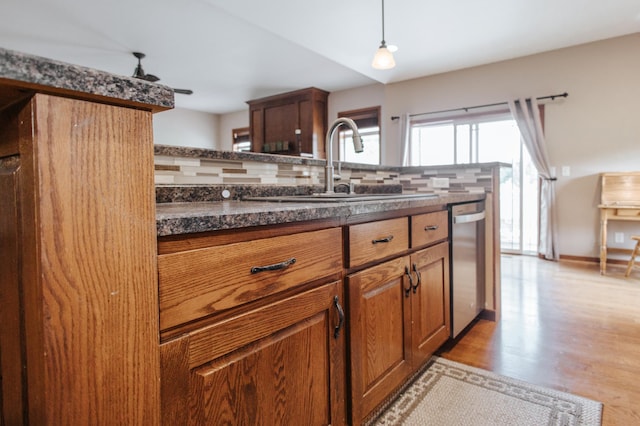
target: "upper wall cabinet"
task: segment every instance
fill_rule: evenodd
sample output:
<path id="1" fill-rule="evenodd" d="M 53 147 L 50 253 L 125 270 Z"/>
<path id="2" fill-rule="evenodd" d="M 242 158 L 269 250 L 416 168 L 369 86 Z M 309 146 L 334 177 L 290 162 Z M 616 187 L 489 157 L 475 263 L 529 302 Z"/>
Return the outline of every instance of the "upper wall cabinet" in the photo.
<path id="1" fill-rule="evenodd" d="M 327 129 L 327 101 L 329 93 L 314 87 L 249 101 L 250 117 L 251 151 L 256 152 L 303 156 L 312 156 L 316 158 L 325 158 L 325 136 Z"/>

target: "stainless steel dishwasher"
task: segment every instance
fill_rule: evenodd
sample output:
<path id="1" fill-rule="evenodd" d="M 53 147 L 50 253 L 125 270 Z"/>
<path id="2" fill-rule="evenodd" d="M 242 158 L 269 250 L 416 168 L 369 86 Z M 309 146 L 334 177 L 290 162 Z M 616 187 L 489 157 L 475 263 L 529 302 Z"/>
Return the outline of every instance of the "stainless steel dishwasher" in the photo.
<path id="1" fill-rule="evenodd" d="M 485 300 L 485 216 L 484 201 L 450 205 L 450 227 L 451 243 L 450 247 L 451 277 L 451 337 L 454 338 L 470 324 L 484 308 Z"/>

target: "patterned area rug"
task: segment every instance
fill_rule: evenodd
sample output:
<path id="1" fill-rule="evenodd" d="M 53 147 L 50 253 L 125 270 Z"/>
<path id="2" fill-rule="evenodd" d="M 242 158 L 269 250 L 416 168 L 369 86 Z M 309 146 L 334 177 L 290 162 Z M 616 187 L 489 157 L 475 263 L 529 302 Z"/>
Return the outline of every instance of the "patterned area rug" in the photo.
<path id="1" fill-rule="evenodd" d="M 578 425 L 582 426 L 601 425 L 602 404 L 595 401 L 527 383 L 437 357 L 433 357 L 425 371 L 372 423 L 376 425 L 434 425 L 443 426 L 458 425 L 462 426 L 565 425 Z"/>

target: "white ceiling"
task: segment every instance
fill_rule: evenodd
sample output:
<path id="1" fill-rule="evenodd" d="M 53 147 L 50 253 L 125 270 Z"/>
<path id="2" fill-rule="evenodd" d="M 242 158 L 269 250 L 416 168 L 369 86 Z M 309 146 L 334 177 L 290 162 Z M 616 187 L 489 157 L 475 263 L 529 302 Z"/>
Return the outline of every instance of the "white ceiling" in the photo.
<path id="1" fill-rule="evenodd" d="M 170 86 L 195 90 L 192 96 L 176 95 L 176 107 L 224 114 L 245 109 L 247 100 L 312 86 L 332 92 L 374 83 L 389 83 L 513 58 L 640 31 L 640 0 L 385 0 L 385 32 L 387 43 L 397 45 L 396 68 L 385 71 L 373 70 L 370 65 L 373 55 L 381 40 L 381 0 L 129 0 L 1 0 L 0 47 L 21 51 L 124 75 L 131 75 L 137 62 L 130 52 L 139 51 L 148 55 L 143 61 L 144 71 L 162 78 L 160 82 Z"/>

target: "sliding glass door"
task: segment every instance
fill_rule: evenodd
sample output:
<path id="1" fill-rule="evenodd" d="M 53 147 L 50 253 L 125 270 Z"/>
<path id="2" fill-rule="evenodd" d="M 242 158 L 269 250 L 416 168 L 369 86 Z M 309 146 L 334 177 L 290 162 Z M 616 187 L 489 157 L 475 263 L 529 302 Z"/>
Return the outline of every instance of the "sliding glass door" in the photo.
<path id="1" fill-rule="evenodd" d="M 500 182 L 501 222 L 501 251 L 506 252 L 532 254 L 537 252 L 538 230 L 538 177 L 529 155 L 521 140 L 517 125 L 508 112 L 496 113 L 416 122 L 412 123 L 410 154 L 411 165 L 465 164 L 479 162 L 502 162 L 512 165 L 511 169 L 505 168 Z"/>

